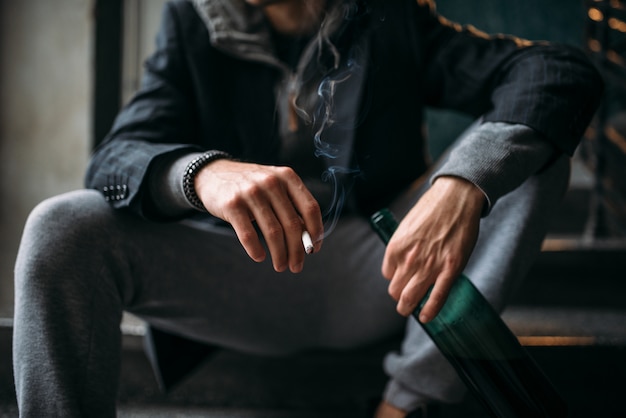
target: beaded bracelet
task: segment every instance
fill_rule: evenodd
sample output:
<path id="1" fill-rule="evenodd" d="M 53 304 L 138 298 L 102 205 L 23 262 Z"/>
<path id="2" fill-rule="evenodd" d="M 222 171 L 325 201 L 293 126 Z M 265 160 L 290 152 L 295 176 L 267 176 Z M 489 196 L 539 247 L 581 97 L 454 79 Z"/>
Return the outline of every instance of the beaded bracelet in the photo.
<path id="1" fill-rule="evenodd" d="M 216 150 L 212 150 L 204 153 L 201 155 L 195 158 L 186 166 L 183 177 L 183 191 L 186 198 L 195 208 L 201 211 L 207 211 L 197 194 L 195 188 L 195 178 L 199 171 L 208 164 L 219 159 L 232 159 L 231 155 L 225 152 Z"/>

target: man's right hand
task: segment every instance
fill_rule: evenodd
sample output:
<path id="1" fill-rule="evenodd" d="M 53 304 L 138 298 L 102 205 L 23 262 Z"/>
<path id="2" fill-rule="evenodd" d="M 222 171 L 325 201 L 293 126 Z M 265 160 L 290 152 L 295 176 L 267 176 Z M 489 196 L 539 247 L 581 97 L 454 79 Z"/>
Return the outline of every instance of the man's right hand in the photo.
<path id="1" fill-rule="evenodd" d="M 256 223 L 264 237 L 271 256 L 274 269 L 279 273 L 288 269 L 295 273 L 302 271 L 305 255 L 301 239 L 303 230 L 307 230 L 313 239 L 316 252 L 320 249 L 324 232 L 320 208 L 318 203 L 295 172 L 289 167 L 268 166 L 222 159 L 210 163 L 199 172 L 195 179 L 196 192 L 209 213 L 231 224 L 248 255 L 256 262 L 262 262 L 266 257 L 266 252 L 252 222 Z"/>

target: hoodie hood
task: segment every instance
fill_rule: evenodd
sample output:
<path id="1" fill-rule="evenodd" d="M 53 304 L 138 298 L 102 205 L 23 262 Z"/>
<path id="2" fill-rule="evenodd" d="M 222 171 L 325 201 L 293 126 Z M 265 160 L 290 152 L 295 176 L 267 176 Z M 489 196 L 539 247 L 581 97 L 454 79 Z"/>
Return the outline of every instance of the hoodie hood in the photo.
<path id="1" fill-rule="evenodd" d="M 260 8 L 251 6 L 243 0 L 192 0 L 193 5 L 204 22 L 208 30 L 211 44 L 216 48 L 224 52 L 240 58 L 258 61 L 281 67 L 284 65 L 277 59 L 272 45 L 270 29 Z"/>

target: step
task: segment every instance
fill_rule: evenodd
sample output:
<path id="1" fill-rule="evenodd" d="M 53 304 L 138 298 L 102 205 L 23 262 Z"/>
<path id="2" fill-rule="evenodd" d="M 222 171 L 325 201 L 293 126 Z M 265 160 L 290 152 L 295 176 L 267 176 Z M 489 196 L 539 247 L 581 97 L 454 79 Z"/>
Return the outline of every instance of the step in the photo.
<path id="1" fill-rule="evenodd" d="M 203 417 L 242 418 L 287 417 L 300 418 L 317 417 L 364 417 L 382 391 L 386 378 L 381 369 L 381 362 L 385 353 L 397 347 L 399 340 L 388 341 L 362 350 L 347 352 L 313 352 L 286 358 L 257 357 L 228 350 L 220 350 L 184 382 L 166 395 L 159 391 L 142 348 L 143 323 L 132 316 L 126 316 L 122 325 L 124 339 L 119 417 Z M 626 379 L 626 305 L 623 297 L 626 293 L 626 259 L 621 245 L 609 245 L 584 248 L 584 242 L 564 238 L 561 242 L 553 241 L 545 248 L 524 284 L 514 296 L 513 302 L 503 314 L 503 318 L 573 407 L 572 417 L 616 417 L 622 414 L 623 383 Z M 0 417 L 17 417 L 11 375 L 11 319 L 0 320 Z M 472 418 L 485 416 L 482 409 L 471 397 L 461 404 L 447 407 L 441 414 L 442 418 L 457 416 Z"/>
<path id="2" fill-rule="evenodd" d="M 120 417 L 176 416 L 185 417 L 315 417 L 362 417 L 380 394 L 386 379 L 380 367 L 382 358 L 387 351 L 396 347 L 399 341 L 388 341 L 362 350 L 347 352 L 318 351 L 285 358 L 266 358 L 222 349 L 180 385 L 166 395 L 159 391 L 146 358 L 141 348 L 141 324 L 129 317 L 124 343 L 120 398 Z M 614 416 L 626 376 L 626 362 L 622 361 L 626 353 L 626 311 L 523 307 L 508 308 L 502 316 L 570 403 L 587 416 Z M 10 380 L 10 363 L 3 361 L 0 365 L 0 417 L 15 417 L 15 401 Z M 444 416 L 483 417 L 481 407 L 470 397 L 460 405 L 448 407 Z M 10 327 L 0 326 L 0 358 L 10 359 Z"/>

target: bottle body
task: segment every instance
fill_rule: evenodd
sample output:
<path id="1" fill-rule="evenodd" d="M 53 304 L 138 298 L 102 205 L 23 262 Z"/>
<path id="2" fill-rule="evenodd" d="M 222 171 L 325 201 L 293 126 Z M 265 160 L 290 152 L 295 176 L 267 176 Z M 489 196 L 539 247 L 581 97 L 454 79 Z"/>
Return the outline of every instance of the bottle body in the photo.
<path id="1" fill-rule="evenodd" d="M 467 386 L 494 417 L 567 417 L 567 406 L 545 376 L 497 313 L 466 276 L 462 275 L 455 280 L 446 302 L 437 316 L 431 321 L 424 324 L 420 322 L 421 326 L 452 365 Z M 384 242 L 388 243 L 398 224 L 388 210 L 382 210 L 373 215 L 371 219 L 372 225 Z M 428 298 L 427 294 L 412 315 L 418 320 L 419 312 Z"/>

